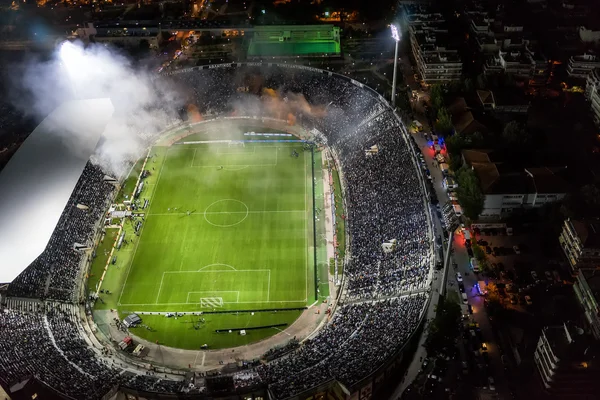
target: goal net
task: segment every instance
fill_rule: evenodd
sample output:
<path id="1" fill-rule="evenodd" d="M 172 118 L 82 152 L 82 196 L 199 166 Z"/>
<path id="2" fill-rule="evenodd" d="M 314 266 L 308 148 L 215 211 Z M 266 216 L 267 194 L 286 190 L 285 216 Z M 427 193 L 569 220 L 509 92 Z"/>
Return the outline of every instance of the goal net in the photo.
<path id="1" fill-rule="evenodd" d="M 223 307 L 224 302 L 222 297 L 208 297 L 206 298 L 201 298 L 200 300 L 200 304 L 202 308 L 218 308 Z"/>

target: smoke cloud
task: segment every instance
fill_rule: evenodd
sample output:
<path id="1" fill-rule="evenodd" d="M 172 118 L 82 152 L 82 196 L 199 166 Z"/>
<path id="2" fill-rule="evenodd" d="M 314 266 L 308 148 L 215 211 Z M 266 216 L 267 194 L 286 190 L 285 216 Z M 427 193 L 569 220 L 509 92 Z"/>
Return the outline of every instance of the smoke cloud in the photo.
<path id="1" fill-rule="evenodd" d="M 176 110 L 184 105 L 177 92 L 166 85 L 163 80 L 155 79 L 153 73 L 135 68 L 127 58 L 101 45 L 93 44 L 84 47 L 81 42 L 64 42 L 49 59 L 31 59 L 13 71 L 21 71 L 21 76 L 12 83 L 9 100 L 19 109 L 27 115 L 41 120 L 66 101 L 80 99 L 108 98 L 112 101 L 115 111 L 94 158 L 104 169 L 117 175 L 123 174 L 127 162 L 138 157 L 146 146 L 144 138 L 163 129 L 178 119 Z M 88 119 L 90 115 L 74 115 L 73 118 Z M 74 137 L 73 142 L 76 146 L 78 141 Z"/>

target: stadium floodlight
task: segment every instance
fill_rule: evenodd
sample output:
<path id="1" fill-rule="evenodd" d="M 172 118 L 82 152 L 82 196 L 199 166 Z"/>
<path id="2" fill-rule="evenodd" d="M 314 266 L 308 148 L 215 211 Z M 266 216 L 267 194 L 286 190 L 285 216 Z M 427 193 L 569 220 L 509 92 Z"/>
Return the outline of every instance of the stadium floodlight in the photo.
<path id="1" fill-rule="evenodd" d="M 394 70 L 393 72 L 392 93 L 392 100 L 391 98 L 392 107 L 395 107 L 396 95 L 397 70 L 398 52 L 399 42 L 401 37 L 399 27 L 395 24 L 390 24 L 392 36 L 395 42 Z"/>
<path id="2" fill-rule="evenodd" d="M 395 41 L 398 42 L 400 41 L 400 33 L 397 25 L 393 24 L 392 23 L 391 28 L 392 36 Z"/>

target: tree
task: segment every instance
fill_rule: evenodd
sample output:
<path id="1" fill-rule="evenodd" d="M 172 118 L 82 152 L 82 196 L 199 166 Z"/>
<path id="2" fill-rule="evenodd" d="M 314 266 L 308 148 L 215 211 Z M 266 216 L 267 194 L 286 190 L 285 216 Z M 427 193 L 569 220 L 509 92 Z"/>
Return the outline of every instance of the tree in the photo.
<path id="1" fill-rule="evenodd" d="M 477 88 L 478 89 L 482 90 L 486 89 L 488 84 L 486 76 L 483 73 L 477 76 L 476 84 Z"/>
<path id="2" fill-rule="evenodd" d="M 483 209 L 484 201 L 484 197 L 477 177 L 472 169 L 463 166 L 462 168 L 458 170 L 456 175 L 458 184 L 457 197 L 460 204 L 466 217 L 475 221 Z"/>
<path id="3" fill-rule="evenodd" d="M 456 338 L 460 332 L 460 326 L 461 308 L 457 303 L 440 296 L 436 311 L 436 316 L 430 325 L 429 332 L 425 345 L 426 349 L 429 354 L 438 354 L 447 349 L 455 347 L 455 342 Z"/>
<path id="4" fill-rule="evenodd" d="M 456 171 L 460 169 L 462 165 L 462 158 L 459 152 L 459 155 L 454 154 L 450 154 L 449 157 L 449 166 L 452 171 Z"/>
<path id="5" fill-rule="evenodd" d="M 600 209 L 600 189 L 596 185 L 592 184 L 584 185 L 580 190 L 583 200 L 586 205 L 592 209 Z"/>
<path id="6" fill-rule="evenodd" d="M 475 243 L 473 243 L 472 248 L 473 254 L 476 259 L 479 263 L 482 268 L 484 268 L 487 264 L 487 257 L 485 253 L 481 247 Z"/>
<path id="7" fill-rule="evenodd" d="M 438 84 L 434 84 L 431 88 L 430 96 L 432 107 L 434 112 L 434 116 L 437 116 L 437 114 L 444 106 L 444 92 L 442 86 Z"/>
<path id="8" fill-rule="evenodd" d="M 473 91 L 475 87 L 474 84 L 473 80 L 470 78 L 466 78 L 464 81 L 464 86 L 465 92 L 469 93 Z"/>
<path id="9" fill-rule="evenodd" d="M 448 110 L 444 107 L 442 107 L 437 114 L 437 120 L 435 126 L 437 132 L 446 134 L 453 130 L 453 126 L 451 116 Z"/>
<path id="10" fill-rule="evenodd" d="M 523 145 L 527 144 L 530 140 L 530 136 L 528 132 L 523 125 L 516 121 L 511 121 L 506 124 L 503 130 L 502 136 L 506 143 L 510 145 Z"/>

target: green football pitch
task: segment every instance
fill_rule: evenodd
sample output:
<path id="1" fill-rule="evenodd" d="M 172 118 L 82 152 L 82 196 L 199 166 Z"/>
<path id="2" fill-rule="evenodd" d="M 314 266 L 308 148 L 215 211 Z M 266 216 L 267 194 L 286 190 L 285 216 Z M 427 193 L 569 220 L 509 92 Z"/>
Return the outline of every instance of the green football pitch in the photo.
<path id="1" fill-rule="evenodd" d="M 312 184 L 311 154 L 298 144 L 247 143 L 244 147 L 220 144 L 177 145 L 169 148 L 157 173 L 150 204 L 119 300 L 120 307 L 155 310 L 163 306 L 180 311 L 238 310 L 301 307 L 314 297 L 313 257 L 311 244 Z M 293 149 L 298 153 L 297 157 L 292 156 Z"/>

